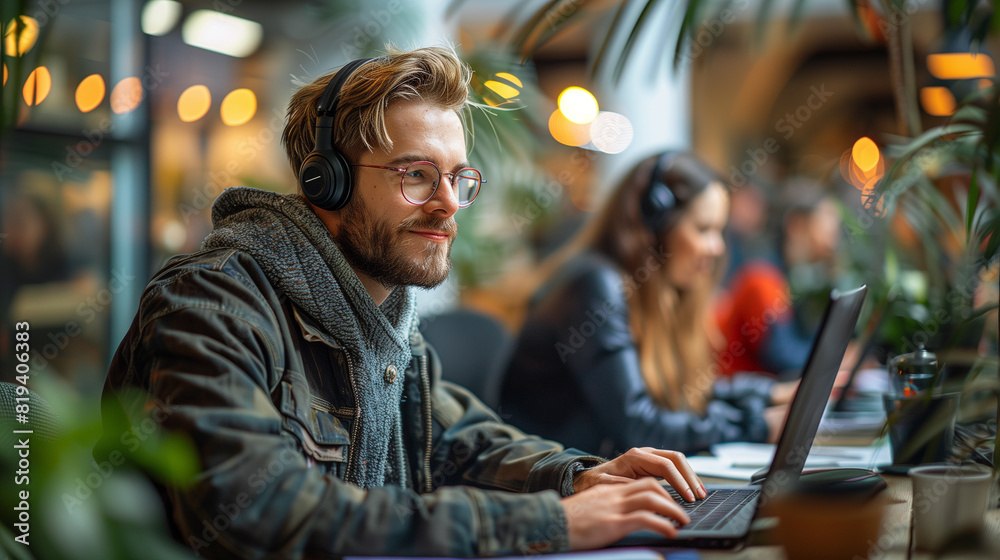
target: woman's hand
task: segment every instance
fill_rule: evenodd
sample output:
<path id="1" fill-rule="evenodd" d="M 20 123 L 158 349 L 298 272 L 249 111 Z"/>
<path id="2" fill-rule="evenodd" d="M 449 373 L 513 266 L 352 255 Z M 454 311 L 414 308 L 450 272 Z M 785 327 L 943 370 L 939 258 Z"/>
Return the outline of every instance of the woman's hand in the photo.
<path id="1" fill-rule="evenodd" d="M 799 380 L 775 383 L 771 388 L 771 404 L 775 406 L 789 404 L 794 397 L 799 385 Z"/>

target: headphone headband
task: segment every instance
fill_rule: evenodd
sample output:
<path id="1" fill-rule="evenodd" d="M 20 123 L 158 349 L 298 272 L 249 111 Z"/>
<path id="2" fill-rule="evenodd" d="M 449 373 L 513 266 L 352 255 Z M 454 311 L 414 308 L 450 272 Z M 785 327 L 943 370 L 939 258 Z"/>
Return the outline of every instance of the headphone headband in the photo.
<path id="1" fill-rule="evenodd" d="M 329 82 L 319 102 L 317 109 L 319 116 L 333 116 L 338 103 L 339 93 L 342 87 L 349 77 L 361 66 L 375 59 L 373 58 L 364 58 L 351 61 L 342 66 Z"/>
<path id="2" fill-rule="evenodd" d="M 360 67 L 374 59 L 365 58 L 349 62 L 340 68 L 327 85 L 317 107 L 314 149 L 303 161 L 298 174 L 299 184 L 303 194 L 309 202 L 320 208 L 327 210 L 337 210 L 344 206 L 350 198 L 353 186 L 350 162 L 333 146 L 333 131 L 340 90 L 352 74 Z"/>
<path id="3" fill-rule="evenodd" d="M 317 107 L 317 119 L 314 152 L 329 151 L 334 151 L 332 134 L 334 125 L 334 118 L 339 101 L 340 90 L 353 73 L 361 66 L 374 59 L 369 58 L 350 61 L 340 68 L 327 85 Z"/>
<path id="4" fill-rule="evenodd" d="M 645 191 L 640 202 L 640 208 L 643 222 L 654 234 L 658 234 L 667 224 L 674 208 L 678 205 L 678 201 L 671 188 L 661 178 L 662 170 L 671 168 L 677 156 L 676 152 L 666 152 L 656 157 L 655 163 L 649 179 L 648 186 Z"/>

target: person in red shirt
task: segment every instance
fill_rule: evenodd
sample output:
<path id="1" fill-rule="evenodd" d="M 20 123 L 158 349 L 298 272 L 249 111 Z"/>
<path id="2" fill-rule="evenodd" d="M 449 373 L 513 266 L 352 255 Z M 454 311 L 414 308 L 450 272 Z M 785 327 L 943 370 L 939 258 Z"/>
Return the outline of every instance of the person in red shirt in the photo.
<path id="1" fill-rule="evenodd" d="M 833 198 L 814 184 L 794 180 L 786 186 L 788 193 L 778 238 L 778 256 L 771 258 L 755 258 L 747 260 L 733 273 L 731 283 L 719 298 L 715 310 L 718 325 L 726 344 L 716 352 L 720 374 L 729 375 L 739 371 L 755 371 L 779 374 L 801 370 L 809 354 L 813 333 L 799 324 L 795 312 L 796 302 L 791 291 L 788 279 L 793 270 L 808 270 L 817 263 L 828 263 L 833 259 L 840 239 L 841 217 Z"/>

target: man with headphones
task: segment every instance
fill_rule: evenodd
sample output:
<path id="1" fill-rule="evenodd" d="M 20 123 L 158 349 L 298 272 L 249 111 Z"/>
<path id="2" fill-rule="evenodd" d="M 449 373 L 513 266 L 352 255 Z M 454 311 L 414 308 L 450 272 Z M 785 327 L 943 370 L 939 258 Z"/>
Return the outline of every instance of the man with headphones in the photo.
<path id="1" fill-rule="evenodd" d="M 642 528 L 672 534 L 688 518 L 651 474 L 664 478 L 691 500 L 704 496 L 704 488 L 682 454 L 660 450 L 632 450 L 611 462 L 525 434 L 502 422 L 467 391 L 442 381 L 436 356 L 419 335 L 411 286 L 434 286 L 447 278 L 451 244 L 457 232 L 453 214 L 472 203 L 485 180 L 468 162 L 462 116 L 467 104 L 470 71 L 449 48 L 425 48 L 352 62 L 300 89 L 291 99 L 283 141 L 301 193 L 284 195 L 241 187 L 226 190 L 213 204 L 213 229 L 200 252 L 173 259 L 149 282 L 133 325 L 115 355 L 104 392 L 105 414 L 125 414 L 134 424 L 147 420 L 155 402 L 161 428 L 184 433 L 194 445 L 201 467 L 191 486 L 161 486 L 176 534 L 200 555 L 208 557 L 299 557 L 359 555 L 491 556 L 600 547 Z M 115 449 L 119 434 L 106 434 L 99 450 Z"/>

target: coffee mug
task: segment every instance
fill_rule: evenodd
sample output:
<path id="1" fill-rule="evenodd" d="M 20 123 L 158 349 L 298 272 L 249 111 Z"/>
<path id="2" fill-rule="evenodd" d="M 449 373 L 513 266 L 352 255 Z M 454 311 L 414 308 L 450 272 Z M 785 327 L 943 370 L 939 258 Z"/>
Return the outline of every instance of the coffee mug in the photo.
<path id="1" fill-rule="evenodd" d="M 958 536 L 976 534 L 983 525 L 986 508 L 994 484 L 992 472 L 982 465 L 929 464 L 910 469 L 909 474 L 912 480 L 913 536 L 916 549 L 938 551 Z"/>

